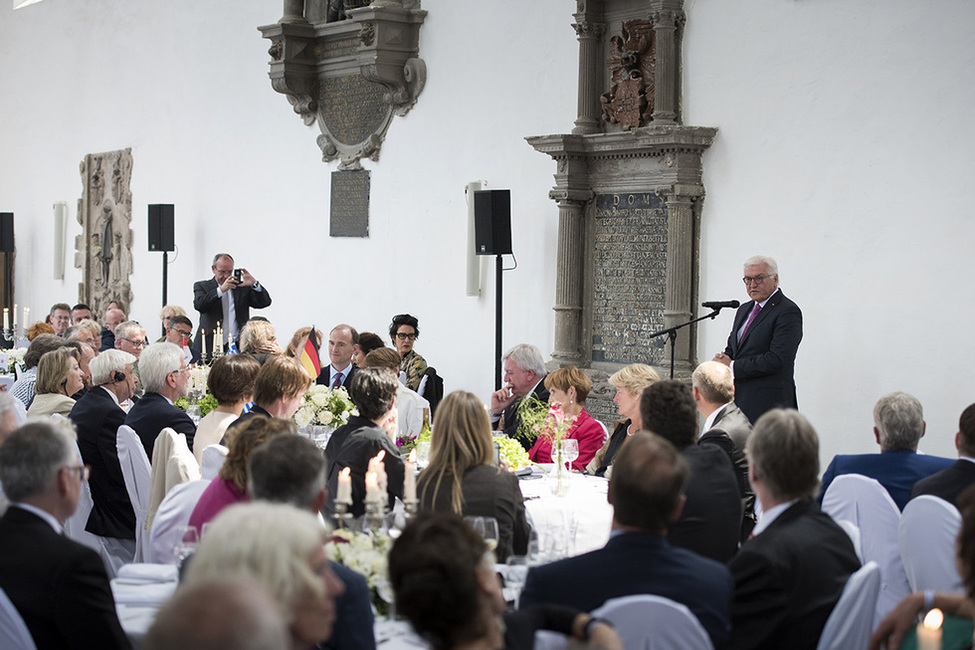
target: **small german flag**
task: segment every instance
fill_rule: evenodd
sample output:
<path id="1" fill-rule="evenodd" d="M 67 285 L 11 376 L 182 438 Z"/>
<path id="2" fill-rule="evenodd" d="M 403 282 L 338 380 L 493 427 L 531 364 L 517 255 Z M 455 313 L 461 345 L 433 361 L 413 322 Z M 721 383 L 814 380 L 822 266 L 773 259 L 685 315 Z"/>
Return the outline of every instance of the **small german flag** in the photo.
<path id="1" fill-rule="evenodd" d="M 321 367 L 319 355 L 319 348 L 317 342 L 317 335 L 314 325 L 311 330 L 302 348 L 299 358 L 299 362 L 313 380 L 317 378 L 321 371 Z"/>

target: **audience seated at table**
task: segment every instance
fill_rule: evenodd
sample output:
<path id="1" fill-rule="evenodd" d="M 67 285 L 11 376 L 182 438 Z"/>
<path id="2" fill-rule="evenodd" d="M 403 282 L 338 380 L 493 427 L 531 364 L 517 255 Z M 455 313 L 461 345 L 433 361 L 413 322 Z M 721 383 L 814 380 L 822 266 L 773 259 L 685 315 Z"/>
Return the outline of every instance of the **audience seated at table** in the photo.
<path id="1" fill-rule="evenodd" d="M 396 399 L 396 408 L 398 416 L 399 435 L 408 436 L 415 439 L 422 429 L 424 408 L 429 413 L 430 403 L 425 399 L 401 382 L 397 388 Z M 399 372 L 400 356 L 396 351 L 389 348 L 381 347 L 367 353 L 359 368 L 366 368 L 371 367 L 378 368 L 386 368 L 395 373 Z"/>
<path id="2" fill-rule="evenodd" d="M 149 459 L 153 457 L 153 447 L 156 439 L 163 428 L 169 427 L 177 433 L 185 433 L 187 446 L 193 451 L 196 425 L 186 412 L 174 406 L 175 400 L 186 395 L 188 389 L 189 371 L 182 350 L 172 343 L 162 342 L 147 346 L 139 358 L 140 378 L 144 385 L 145 393 L 128 412 L 124 423 L 134 430 L 141 440 Z"/>
<path id="3" fill-rule="evenodd" d="M 252 355 L 262 366 L 268 359 L 283 352 L 277 342 L 275 330 L 272 324 L 264 318 L 252 318 L 246 322 L 240 333 L 240 353 Z"/>
<path id="4" fill-rule="evenodd" d="M 143 650 L 195 650 L 204 649 L 237 650 L 279 650 L 291 644 L 290 634 L 282 614 L 267 592 L 254 578 L 235 574 L 200 581 L 192 586 L 181 588 L 158 612 L 143 641 Z"/>
<path id="5" fill-rule="evenodd" d="M 252 454 L 248 462 L 248 492 L 252 500 L 289 504 L 316 515 L 320 512 L 327 498 L 325 459 L 319 448 L 307 438 L 296 436 L 279 436 L 260 445 Z M 346 589 L 336 599 L 336 617 L 331 638 L 319 648 L 341 650 L 348 648 L 371 650 L 376 647 L 370 589 L 364 576 L 331 560 L 329 564 Z"/>
<path id="6" fill-rule="evenodd" d="M 352 357 L 353 364 L 360 368 L 365 367 L 365 357 L 374 350 L 380 349 L 385 347 L 383 339 L 377 334 L 370 332 L 364 332 L 359 334 L 358 343 Z M 400 359 L 399 352 L 396 359 Z M 400 369 L 397 366 L 397 375 Z"/>
<path id="7" fill-rule="evenodd" d="M 57 336 L 55 329 L 52 325 L 46 322 L 38 321 L 28 327 L 26 334 L 28 341 L 33 342 L 38 337 L 45 334 L 48 334 Z"/>
<path id="8" fill-rule="evenodd" d="M 923 495 L 936 496 L 957 506 L 958 497 L 968 487 L 975 484 L 975 404 L 971 404 L 962 412 L 959 422 L 959 429 L 955 436 L 955 445 L 958 451 L 959 459 L 951 466 L 916 482 L 911 492 L 911 498 Z"/>
<path id="9" fill-rule="evenodd" d="M 615 402 L 622 419 L 618 421 L 609 439 L 595 455 L 585 469 L 590 473 L 599 476 L 607 476 L 616 454 L 630 435 L 642 429 L 642 422 L 640 412 L 640 400 L 643 390 L 661 378 L 648 364 L 635 363 L 624 367 L 609 377 L 609 383 L 616 388 Z"/>
<path id="10" fill-rule="evenodd" d="M 255 415 L 240 427 L 236 427 L 229 432 L 228 453 L 218 474 L 204 491 L 192 513 L 188 523 L 199 531 L 225 508 L 233 504 L 248 501 L 247 488 L 247 463 L 252 452 L 261 444 L 275 437 L 296 434 L 296 427 L 291 421 Z"/>
<path id="11" fill-rule="evenodd" d="M 63 524 L 76 510 L 86 471 L 68 429 L 72 426 L 66 421 L 56 422 L 49 419 L 34 419 L 12 432 L 0 448 L 0 481 L 11 504 L 0 522 L 0 586 L 24 621 L 37 648 L 46 650 L 63 648 L 126 649 L 131 647 L 120 625 L 105 568 L 97 552 L 68 538 L 64 533 Z"/>
<path id="12" fill-rule="evenodd" d="M 80 355 L 76 348 L 65 346 L 44 354 L 38 362 L 35 389 L 35 397 L 27 411 L 30 416 L 48 416 L 55 414 L 67 416 L 76 403 L 72 396 L 84 388 L 84 372 L 79 365 Z"/>
<path id="13" fill-rule="evenodd" d="M 395 610 L 411 622 L 415 631 L 437 650 L 461 648 L 504 648 L 508 650 L 533 648 L 535 631 L 539 629 L 553 630 L 606 650 L 622 649 L 622 643 L 611 626 L 593 619 L 577 608 L 553 605 L 536 605 L 505 613 L 505 603 L 487 544 L 457 514 L 423 511 L 413 519 L 394 543 L 389 555 L 389 575 L 395 595 Z"/>
<path id="14" fill-rule="evenodd" d="M 264 503 L 232 505 L 212 521 L 186 571 L 180 590 L 218 578 L 241 575 L 253 578 L 265 589 L 288 623 L 292 650 L 309 650 L 330 637 L 336 614 L 335 600 L 345 589 L 331 569 L 324 550 L 326 531 L 314 515 L 289 505 Z"/>
<path id="15" fill-rule="evenodd" d="M 819 441 L 815 430 L 801 414 L 792 409 L 773 409 L 758 419 L 746 447 L 750 465 L 750 481 L 763 510 L 751 537 L 728 564 L 735 581 L 732 611 L 731 649 L 786 648 L 793 650 L 814 650 L 827 619 L 840 597 L 850 575 L 861 566 L 850 536 L 812 501 L 818 484 L 819 458 Z"/>
<path id="16" fill-rule="evenodd" d="M 507 351 L 502 358 L 505 386 L 491 394 L 489 413 L 495 430 L 503 431 L 508 437 L 518 440 L 528 451 L 534 442 L 534 434 L 529 437 L 523 429 L 519 409 L 524 399 L 531 396 L 543 403 L 548 403 L 549 393 L 543 382 L 547 374 L 543 355 L 538 347 L 530 344 L 522 343 L 514 346 Z"/>
<path id="17" fill-rule="evenodd" d="M 895 392 L 880 397 L 873 410 L 874 421 L 873 436 L 882 451 L 878 454 L 838 455 L 833 458 L 822 477 L 822 486 L 818 499 L 820 505 L 833 479 L 842 474 L 860 474 L 877 480 L 886 489 L 899 509 L 903 509 L 909 499 L 912 488 L 917 481 L 949 467 L 954 463 L 951 459 L 917 453 L 918 443 L 925 434 L 926 427 L 921 404 L 914 396 L 901 392 Z"/>
<path id="18" fill-rule="evenodd" d="M 582 471 L 603 445 L 605 432 L 601 424 L 590 416 L 584 407 L 585 401 L 592 387 L 592 382 L 586 374 L 574 366 L 568 366 L 549 373 L 544 380 L 545 388 L 549 390 L 549 404 L 560 404 L 566 418 L 574 420 L 565 437 L 578 441 L 578 456 L 572 463 L 572 470 Z M 552 463 L 552 437 L 542 432 L 538 437 L 529 452 L 529 458 L 535 463 Z"/>
<path id="19" fill-rule="evenodd" d="M 884 618 L 871 637 L 869 650 L 897 650 L 905 639 L 915 636 L 918 615 L 936 607 L 959 623 L 968 622 L 963 625 L 943 625 L 944 636 L 937 648 L 970 648 L 972 640 L 972 621 L 975 617 L 975 487 L 969 487 L 957 498 L 962 520 L 957 543 L 955 549 L 956 555 L 955 559 L 965 587 L 965 594 L 954 594 L 929 592 L 915 592 L 904 598 L 899 605 Z"/>
<path id="20" fill-rule="evenodd" d="M 10 393 L 21 401 L 26 409 L 30 407 L 34 398 L 37 369 L 40 358 L 46 353 L 64 346 L 64 341 L 52 333 L 40 335 L 32 340 L 25 353 L 23 360 L 23 370 L 18 378 L 10 388 Z"/>
<path id="21" fill-rule="evenodd" d="M 194 455 L 201 466 L 203 450 L 211 444 L 218 444 L 223 438 L 229 425 L 239 418 L 246 403 L 251 401 L 254 390 L 255 379 L 262 366 L 249 355 L 225 355 L 218 358 L 212 365 L 207 378 L 207 390 L 217 400 L 218 406 L 200 420 L 194 440 Z"/>
<path id="22" fill-rule="evenodd" d="M 275 418 L 290 419 L 301 405 L 312 380 L 296 359 L 283 355 L 276 355 L 262 365 L 254 380 L 253 404 L 250 410 L 228 426 L 228 432 L 238 427 L 244 426 L 249 418 L 261 415 Z"/>
<path id="23" fill-rule="evenodd" d="M 92 381 L 90 365 L 97 353 L 92 345 L 75 340 L 71 341 L 69 339 L 64 347 L 76 350 L 79 356 L 79 366 L 82 372 L 83 385 L 81 389 L 70 395 L 76 401 L 82 397 L 92 388 Z"/>
<path id="24" fill-rule="evenodd" d="M 409 314 L 400 314 L 393 317 L 389 330 L 390 339 L 401 358 L 400 372 L 406 386 L 415 391 L 419 390 L 419 385 L 428 366 L 424 358 L 415 352 L 414 343 L 419 337 L 418 318 Z"/>
<path id="25" fill-rule="evenodd" d="M 666 439 L 642 431 L 634 434 L 617 455 L 609 485 L 608 498 L 614 510 L 611 538 L 602 549 L 530 569 L 520 604 L 548 603 L 563 604 L 590 611 L 613 598 L 638 594 L 650 594 L 664 597 L 686 605 L 702 624 L 715 646 L 720 649 L 729 638 L 732 577 L 723 564 L 670 544 L 667 540 L 668 527 L 679 517 L 685 500 L 683 492 L 690 472 L 687 462 Z"/>
<path id="26" fill-rule="evenodd" d="M 133 557 L 135 550 L 135 515 L 125 485 L 117 448 L 117 430 L 124 422 L 126 415 L 120 404 L 131 398 L 137 381 L 133 369 L 135 356 L 117 349 L 111 349 L 101 352 L 90 364 L 95 386 L 77 402 L 69 414 L 69 418 L 77 428 L 78 444 L 85 464 L 90 467 L 89 483 L 93 505 L 85 529 L 89 532 L 111 540 L 119 555 Z"/>
<path id="27" fill-rule="evenodd" d="M 290 357 L 299 358 L 305 343 L 311 332 L 311 327 L 305 326 L 296 330 L 284 351 L 285 355 Z M 322 344 L 322 331 L 315 329 L 316 339 L 315 343 L 320 351 Z"/>
<path id="28" fill-rule="evenodd" d="M 717 445 L 696 445 L 697 429 L 697 411 L 691 390 L 685 383 L 674 380 L 664 380 L 647 387 L 643 392 L 640 409 L 644 429 L 663 437 L 673 444 L 690 467 L 690 476 L 684 492 L 685 502 L 680 517 L 668 527 L 668 542 L 721 562 L 726 562 L 737 552 L 742 522 L 742 504 L 736 476 L 728 455 Z"/>
<path id="29" fill-rule="evenodd" d="M 359 412 L 358 416 L 350 416 L 348 422 L 334 431 L 328 442 L 325 452 L 326 457 L 329 461 L 328 486 L 330 496 L 329 510 L 333 512 L 339 472 L 346 467 L 350 468 L 352 501 L 349 511 L 355 516 L 361 516 L 365 511 L 366 484 L 365 479 L 369 461 L 381 452 L 385 452 L 382 460 L 387 477 L 386 487 L 388 498 L 388 504 L 391 508 L 395 497 L 402 498 L 404 486 L 404 462 L 394 441 L 397 429 L 396 396 L 398 381 L 393 371 L 382 368 L 364 368 L 353 374 L 349 396 Z"/>
<path id="30" fill-rule="evenodd" d="M 531 530 L 526 519 L 524 502 L 517 479 L 514 475 L 495 466 L 490 423 L 482 403 L 474 394 L 456 390 L 442 401 L 435 417 L 431 440 L 430 463 L 418 479 L 418 496 L 421 508 L 467 516 L 481 516 L 492 517 L 498 521 L 499 537 L 496 553 L 499 562 L 504 562 L 510 554 L 525 555 Z"/>

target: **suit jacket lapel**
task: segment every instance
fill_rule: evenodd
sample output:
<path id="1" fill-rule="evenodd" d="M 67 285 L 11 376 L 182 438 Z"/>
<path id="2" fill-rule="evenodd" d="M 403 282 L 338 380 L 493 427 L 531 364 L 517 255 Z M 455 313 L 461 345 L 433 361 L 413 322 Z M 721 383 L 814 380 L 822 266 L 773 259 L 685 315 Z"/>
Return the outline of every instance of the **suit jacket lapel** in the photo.
<path id="1" fill-rule="evenodd" d="M 769 312 L 781 302 L 782 292 L 778 289 L 769 299 L 756 316 L 740 342 L 739 345 L 743 343 L 748 337 L 767 317 Z M 752 309 L 754 309 L 755 302 L 751 301 Z"/>

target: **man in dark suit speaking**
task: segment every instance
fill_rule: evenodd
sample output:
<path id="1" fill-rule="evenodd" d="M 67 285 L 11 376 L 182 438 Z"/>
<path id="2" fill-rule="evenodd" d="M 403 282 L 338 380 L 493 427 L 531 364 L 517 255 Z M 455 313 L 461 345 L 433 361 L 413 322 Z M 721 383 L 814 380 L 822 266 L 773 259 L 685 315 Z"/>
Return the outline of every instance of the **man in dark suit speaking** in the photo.
<path id="1" fill-rule="evenodd" d="M 211 268 L 214 275 L 212 279 L 194 282 L 194 307 L 200 314 L 199 330 L 194 341 L 194 348 L 201 349 L 201 341 L 205 339 L 208 356 L 213 354 L 214 333 L 219 322 L 223 332 L 221 345 L 237 340 L 241 329 L 250 317 L 250 308 L 260 309 L 270 306 L 271 298 L 266 289 L 244 268 L 239 269 L 239 274 L 235 273 L 233 258 L 229 254 L 219 253 L 214 258 Z"/>
<path id="2" fill-rule="evenodd" d="M 743 281 L 751 301 L 742 305 L 737 312 L 726 350 L 715 355 L 713 360 L 731 366 L 735 378 L 735 402 L 753 424 L 767 410 L 778 407 L 798 408 L 794 375 L 795 358 L 802 336 L 802 315 L 799 307 L 779 290 L 779 278 L 775 259 L 765 256 L 755 256 L 745 261 Z"/>
<path id="3" fill-rule="evenodd" d="M 38 420 L 26 424 L 13 432 L 0 449 L 0 480 L 12 504 L 0 522 L 0 585 L 23 619 L 38 649 L 83 648 L 114 649 L 131 647 L 119 623 L 112 594 L 103 563 L 96 552 L 63 535 L 63 522 L 75 512 L 87 471 L 65 429 L 70 425 Z"/>
<path id="4" fill-rule="evenodd" d="M 666 537 L 668 526 L 679 517 L 684 503 L 683 491 L 690 472 L 688 464 L 667 440 L 641 430 L 632 435 L 615 457 L 607 498 L 614 507 L 613 532 L 603 549 L 532 568 L 529 572 L 520 602 L 521 606 L 542 603 L 566 605 L 588 611 L 595 609 L 609 599 L 638 594 L 651 594 L 671 599 L 688 607 L 702 624 L 716 649 L 724 647 L 729 634 L 729 607 L 733 582 L 726 566 L 687 550 L 671 546 Z"/>

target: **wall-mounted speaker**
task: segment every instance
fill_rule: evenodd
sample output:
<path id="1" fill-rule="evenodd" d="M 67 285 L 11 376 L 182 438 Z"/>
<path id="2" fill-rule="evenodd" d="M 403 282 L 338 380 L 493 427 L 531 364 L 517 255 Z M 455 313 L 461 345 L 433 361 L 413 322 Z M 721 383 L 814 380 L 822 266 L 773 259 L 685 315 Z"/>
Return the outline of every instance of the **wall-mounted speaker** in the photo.
<path id="1" fill-rule="evenodd" d="M 480 190 L 474 192 L 475 232 L 475 250 L 478 255 L 503 255 L 512 253 L 510 207 L 510 190 Z"/>
<path id="2" fill-rule="evenodd" d="M 148 209 L 148 251 L 170 252 L 175 250 L 174 226 L 174 204 L 149 204 Z"/>
<path id="3" fill-rule="evenodd" d="M 14 213 L 0 213 L 0 252 L 15 252 L 14 229 Z"/>

